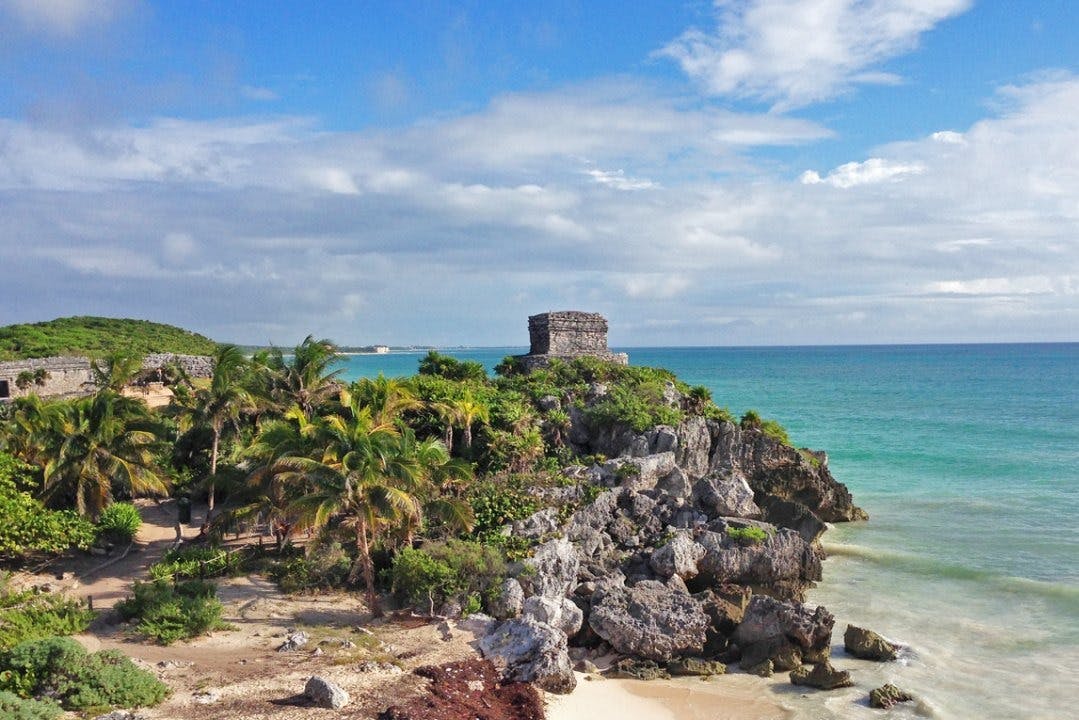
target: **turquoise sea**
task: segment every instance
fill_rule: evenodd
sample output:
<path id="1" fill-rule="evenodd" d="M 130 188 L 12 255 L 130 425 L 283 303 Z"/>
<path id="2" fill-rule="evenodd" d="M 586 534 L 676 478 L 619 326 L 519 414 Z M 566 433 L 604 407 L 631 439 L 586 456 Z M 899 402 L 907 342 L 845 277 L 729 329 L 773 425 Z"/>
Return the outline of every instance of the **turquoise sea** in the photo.
<path id="1" fill-rule="evenodd" d="M 858 504 L 870 513 L 870 522 L 836 525 L 823 538 L 828 554 L 823 581 L 809 596 L 836 614 L 835 665 L 853 670 L 857 688 L 829 693 L 802 693 L 783 683 L 768 686 L 797 718 L 879 718 L 864 702 L 868 689 L 890 681 L 916 694 L 922 702 L 892 712 L 890 717 L 991 718 L 1079 718 L 1079 572 L 1079 344 L 1050 344 L 752 348 L 624 348 L 632 364 L 667 367 L 688 383 L 709 386 L 717 402 L 738 415 L 751 407 L 785 425 L 796 444 L 828 451 L 833 474 L 850 488 Z M 877 664 L 850 659 L 842 653 L 842 632 L 847 622 L 867 626 L 909 646 L 898 663 Z M 414 374 L 421 353 L 348 357 L 345 377 Z M 522 348 L 448 351 L 492 368 L 501 358 Z"/>

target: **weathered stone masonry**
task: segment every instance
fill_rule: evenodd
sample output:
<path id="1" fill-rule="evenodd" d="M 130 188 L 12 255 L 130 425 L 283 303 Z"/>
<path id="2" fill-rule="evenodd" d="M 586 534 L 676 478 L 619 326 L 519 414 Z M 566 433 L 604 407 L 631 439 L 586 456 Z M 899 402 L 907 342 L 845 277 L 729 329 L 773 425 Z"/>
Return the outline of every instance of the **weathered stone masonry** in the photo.
<path id="1" fill-rule="evenodd" d="M 628 364 L 628 356 L 624 353 L 612 353 L 608 347 L 607 340 L 608 323 L 601 314 L 576 311 L 558 311 L 529 316 L 530 352 L 517 358 L 527 370 L 548 366 L 551 359 L 570 360 L 580 357 L 589 356 L 616 363 Z"/>
<path id="2" fill-rule="evenodd" d="M 92 394 L 96 389 L 90 359 L 83 357 L 48 357 L 4 362 L 0 362 L 0 400 L 35 394 L 41 397 L 76 397 Z M 143 362 L 143 369 L 157 369 L 167 364 L 175 363 L 181 366 L 188 375 L 194 378 L 206 378 L 212 375 L 213 359 L 205 356 L 162 354 L 147 355 Z M 18 376 L 25 372 L 32 374 L 44 369 L 45 375 L 42 384 L 31 383 L 26 389 L 20 389 L 16 383 Z"/>

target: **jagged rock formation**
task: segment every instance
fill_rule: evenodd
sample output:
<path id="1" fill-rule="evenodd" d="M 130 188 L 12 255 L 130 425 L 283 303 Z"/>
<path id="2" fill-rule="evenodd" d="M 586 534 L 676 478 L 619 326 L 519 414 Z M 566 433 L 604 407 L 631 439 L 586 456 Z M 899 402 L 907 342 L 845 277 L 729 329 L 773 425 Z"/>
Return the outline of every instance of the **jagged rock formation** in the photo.
<path id="1" fill-rule="evenodd" d="M 572 408 L 569 438 L 578 454 L 603 453 L 612 459 L 590 466 L 573 466 L 562 470 L 569 477 L 602 489 L 593 501 L 580 507 L 556 530 L 560 537 L 540 545 L 516 580 L 507 582 L 496 612 L 509 619 L 498 626 L 480 647 L 509 670 L 510 679 L 530 679 L 549 689 L 569 689 L 569 658 L 553 657 L 565 649 L 550 636 L 552 630 L 579 646 L 603 646 L 627 656 L 616 671 L 629 677 L 665 676 L 670 668 L 719 670 L 723 662 L 741 661 L 742 668 L 763 674 L 791 670 L 798 681 L 821 687 L 838 687 L 850 678 L 827 664 L 834 619 L 824 607 L 810 608 L 799 603 L 806 588 L 821 577 L 822 552 L 817 541 L 827 522 L 865 518 L 845 487 L 831 476 L 825 454 L 795 450 L 758 430 L 691 414 L 677 427 L 659 426 L 640 434 L 623 427 L 591 427 L 580 408 Z M 546 534 L 556 516 L 544 509 L 508 529 L 523 535 Z M 667 391 L 673 404 L 682 400 L 672 384 Z M 604 389 L 592 388 L 591 398 L 602 397 Z M 802 669 L 802 663 L 817 663 L 817 669 Z"/>

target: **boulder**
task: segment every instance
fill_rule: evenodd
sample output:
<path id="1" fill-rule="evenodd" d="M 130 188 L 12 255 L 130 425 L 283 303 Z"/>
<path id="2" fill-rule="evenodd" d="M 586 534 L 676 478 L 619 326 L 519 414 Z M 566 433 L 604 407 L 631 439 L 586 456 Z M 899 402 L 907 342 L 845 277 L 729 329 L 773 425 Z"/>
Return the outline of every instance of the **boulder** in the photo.
<path id="1" fill-rule="evenodd" d="M 695 479 L 704 476 L 708 471 L 710 453 L 712 440 L 711 435 L 707 422 L 704 417 L 697 415 L 691 415 L 684 420 L 676 430 L 677 438 L 676 462 L 690 477 Z"/>
<path id="2" fill-rule="evenodd" d="M 754 501 L 754 494 L 743 474 L 735 469 L 721 474 L 712 474 L 698 481 L 694 489 L 698 504 L 702 510 L 711 516 L 739 517 L 744 518 L 759 518 L 762 514 L 761 510 Z"/>
<path id="3" fill-rule="evenodd" d="M 550 507 L 539 510 L 528 517 L 514 522 L 511 526 L 511 534 L 528 538 L 539 538 L 554 532 L 558 529 L 558 513 L 556 508 Z"/>
<path id="4" fill-rule="evenodd" d="M 525 566 L 531 569 L 530 574 L 518 578 L 527 596 L 538 595 L 560 601 L 576 586 L 579 567 L 579 559 L 573 544 L 565 538 L 560 538 L 538 545 L 532 557 L 524 561 Z"/>
<path id="5" fill-rule="evenodd" d="M 530 618 L 539 623 L 544 623 L 561 630 L 570 638 L 580 630 L 583 623 L 583 613 L 569 598 L 562 598 L 557 600 L 541 596 L 534 596 L 525 600 L 522 605 L 521 616 Z"/>
<path id="6" fill-rule="evenodd" d="M 608 677 L 643 680 L 670 679 L 668 671 L 652 660 L 644 660 L 633 658 L 624 658 L 615 663 L 608 673 Z"/>
<path id="7" fill-rule="evenodd" d="M 654 454 L 670 452 L 677 452 L 679 439 L 676 430 L 670 426 L 662 425 L 656 426 L 644 433 L 644 437 L 648 444 L 648 449 L 650 454 Z"/>
<path id="8" fill-rule="evenodd" d="M 847 652 L 857 658 L 876 661 L 890 661 L 896 659 L 899 647 L 874 631 L 847 624 L 844 636 L 844 647 Z"/>
<path id="9" fill-rule="evenodd" d="M 700 602 L 688 595 L 674 590 L 657 581 L 642 581 L 629 588 L 623 586 L 607 587 L 597 590 L 592 599 L 592 609 L 587 621 L 594 632 L 609 643 L 618 652 L 647 659 L 666 661 L 678 656 L 700 654 L 705 644 L 708 619 Z"/>
<path id="10" fill-rule="evenodd" d="M 913 701 L 913 696 L 890 683 L 889 683 L 870 691 L 869 698 L 870 707 L 880 709 L 889 709 L 899 703 Z"/>
<path id="11" fill-rule="evenodd" d="M 621 458 L 609 461 L 603 465 L 604 475 L 612 478 L 623 487 L 636 492 L 655 489 L 660 479 L 665 477 L 676 469 L 675 454 L 671 452 L 662 452 L 641 457 Z"/>
<path id="12" fill-rule="evenodd" d="M 277 649 L 278 652 L 288 652 L 297 650 L 308 644 L 309 638 L 308 633 L 301 631 L 297 631 L 289 634 L 286 639 Z"/>
<path id="13" fill-rule="evenodd" d="M 656 490 L 678 500 L 685 500 L 692 495 L 693 486 L 687 473 L 681 467 L 676 467 L 672 472 L 659 479 L 656 485 Z"/>
<path id="14" fill-rule="evenodd" d="M 747 606 L 744 617 L 733 633 L 732 639 L 745 653 L 754 645 L 762 642 L 773 643 L 778 639 L 784 639 L 803 652 L 803 656 L 808 652 L 820 652 L 829 647 L 834 618 L 822 605 L 812 610 L 802 604 L 789 601 L 781 601 L 764 595 L 754 595 Z"/>
<path id="15" fill-rule="evenodd" d="M 690 580 L 698 574 L 697 562 L 705 555 L 705 549 L 693 540 L 685 533 L 679 533 L 664 545 L 652 553 L 650 560 L 650 567 L 660 576 L 666 579 L 676 575 L 684 580 Z"/>
<path id="16" fill-rule="evenodd" d="M 498 595 L 488 602 L 488 608 L 493 616 L 499 619 L 506 619 L 517 617 L 521 612 L 524 600 L 524 591 L 519 582 L 513 578 L 507 578 L 500 585 Z"/>
<path id="17" fill-rule="evenodd" d="M 812 687 L 823 690 L 828 690 L 852 686 L 853 682 L 848 671 L 834 669 L 829 662 L 826 660 L 813 666 L 800 666 L 791 671 L 790 680 L 792 684 Z"/>
<path id="18" fill-rule="evenodd" d="M 350 703 L 350 696 L 345 690 L 335 683 L 320 676 L 312 676 L 307 681 L 303 694 L 317 706 L 332 709 L 339 709 Z"/>
<path id="19" fill-rule="evenodd" d="M 681 658 L 668 662 L 666 667 L 669 674 L 673 676 L 700 676 L 704 677 L 726 674 L 726 665 L 718 661 L 708 660 L 701 658 L 687 657 L 689 658 Z"/>
<path id="20" fill-rule="evenodd" d="M 816 549 L 795 532 L 787 528 L 769 533 L 768 539 L 761 543 L 744 545 L 734 541 L 725 533 L 707 531 L 698 534 L 697 540 L 707 551 L 697 564 L 702 577 L 710 582 L 768 586 L 774 594 L 798 598 L 805 586 L 821 577 L 821 561 Z"/>
<path id="21" fill-rule="evenodd" d="M 568 653 L 566 635 L 560 630 L 545 623 L 539 623 L 528 616 L 502 622 L 479 641 L 479 648 L 483 656 L 493 661 L 507 680 L 534 683 L 544 690 L 560 694 L 569 693 L 574 689 L 576 683 Z"/>

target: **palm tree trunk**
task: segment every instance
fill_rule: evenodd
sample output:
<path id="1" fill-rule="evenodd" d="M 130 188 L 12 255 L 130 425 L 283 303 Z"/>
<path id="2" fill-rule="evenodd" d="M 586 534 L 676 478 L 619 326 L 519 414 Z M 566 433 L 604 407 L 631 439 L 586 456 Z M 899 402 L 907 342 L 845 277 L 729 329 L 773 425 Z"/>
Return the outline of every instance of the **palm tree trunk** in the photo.
<path id="1" fill-rule="evenodd" d="M 444 431 L 444 436 L 443 440 L 448 452 L 452 454 L 453 446 L 453 427 L 451 424 L 447 424 Z"/>
<path id="2" fill-rule="evenodd" d="M 207 520 L 209 520 L 214 510 L 215 490 L 215 481 L 219 449 L 220 431 L 215 429 L 213 432 L 213 438 L 211 456 L 210 482 L 208 492 L 208 513 Z"/>
<path id="3" fill-rule="evenodd" d="M 357 544 L 358 556 L 357 560 L 361 565 L 364 577 L 368 606 L 374 617 L 382 616 L 374 583 L 374 570 L 367 534 L 367 522 L 361 517 L 357 525 Z"/>
<path id="4" fill-rule="evenodd" d="M 471 423 L 466 421 L 463 428 L 463 440 L 464 444 L 467 449 L 471 449 L 472 443 L 472 438 Z"/>

